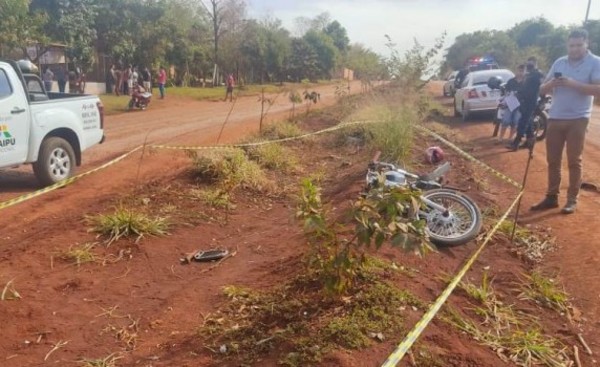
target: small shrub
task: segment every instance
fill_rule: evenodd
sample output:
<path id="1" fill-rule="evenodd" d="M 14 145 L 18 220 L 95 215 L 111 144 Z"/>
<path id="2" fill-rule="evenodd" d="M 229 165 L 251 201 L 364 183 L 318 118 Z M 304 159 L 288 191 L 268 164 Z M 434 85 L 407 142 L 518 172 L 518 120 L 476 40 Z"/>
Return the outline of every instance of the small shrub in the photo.
<path id="1" fill-rule="evenodd" d="M 298 162 L 296 156 L 288 149 L 279 144 L 265 144 L 249 148 L 248 151 L 249 157 L 259 163 L 263 167 L 270 169 L 281 170 L 285 172 L 292 171 L 297 166 Z"/>
<path id="2" fill-rule="evenodd" d="M 62 260 L 68 261 L 74 265 L 79 266 L 85 263 L 95 262 L 96 260 L 95 254 L 92 251 L 96 244 L 97 243 L 85 243 L 78 246 L 70 246 L 68 250 L 64 251 L 60 256 Z"/>
<path id="3" fill-rule="evenodd" d="M 212 207 L 219 208 L 224 208 L 226 209 L 235 207 L 230 200 L 230 195 L 226 192 L 218 188 L 214 188 L 212 189 L 193 189 L 190 194 L 194 197 L 197 198 L 206 204 Z"/>
<path id="4" fill-rule="evenodd" d="M 92 225 L 91 231 L 107 237 L 107 246 L 118 240 L 125 237 L 136 237 L 136 243 L 146 235 L 155 236 L 163 236 L 168 234 L 169 223 L 166 218 L 159 217 L 153 218 L 148 217 L 146 214 L 121 207 L 118 207 L 113 214 L 101 214 L 89 217 L 88 222 Z"/>
<path id="5" fill-rule="evenodd" d="M 239 149 L 235 149 L 227 152 L 212 152 L 202 155 L 195 155 L 193 158 L 193 167 L 195 172 L 202 178 L 210 182 L 217 183 L 224 191 L 229 192 L 241 185 L 257 190 L 269 189 L 271 185 L 259 165 L 255 162 L 249 160 L 243 150 Z"/>

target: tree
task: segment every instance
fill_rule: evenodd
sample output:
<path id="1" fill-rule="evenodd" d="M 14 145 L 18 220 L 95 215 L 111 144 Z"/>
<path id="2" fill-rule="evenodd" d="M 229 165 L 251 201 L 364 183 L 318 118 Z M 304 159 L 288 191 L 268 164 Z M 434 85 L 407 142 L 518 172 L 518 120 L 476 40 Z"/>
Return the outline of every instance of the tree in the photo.
<path id="1" fill-rule="evenodd" d="M 97 36 L 94 25 L 97 14 L 97 5 L 95 0 L 32 0 L 30 9 L 34 11 L 39 10 L 46 12 L 49 17 L 49 21 L 43 27 L 45 33 L 51 38 L 67 45 L 66 53 L 69 58 L 84 70 L 88 70 L 94 62 L 94 57 L 95 51 L 94 47 Z"/>
<path id="2" fill-rule="evenodd" d="M 345 53 L 348 50 L 350 42 L 346 30 L 337 20 L 330 23 L 325 27 L 324 32 L 326 34 L 332 39 L 334 44 L 341 53 Z"/>
<path id="3" fill-rule="evenodd" d="M 380 56 L 371 50 L 360 44 L 354 44 L 349 47 L 346 55 L 344 57 L 344 63 L 346 66 L 354 71 L 354 76 L 360 80 L 369 81 L 381 76 L 384 74 L 385 65 Z"/>
<path id="4" fill-rule="evenodd" d="M 296 33 L 300 36 L 304 36 L 309 30 L 323 31 L 326 27 L 331 21 L 331 17 L 328 12 L 324 12 L 313 18 L 303 17 L 299 17 L 295 18 Z"/>
<path id="5" fill-rule="evenodd" d="M 539 17 L 526 20 L 515 25 L 508 33 L 510 37 L 514 40 L 519 48 L 524 48 L 534 46 L 545 46 L 544 39 L 546 35 L 551 34 L 554 30 L 554 26 L 543 17 Z"/>
<path id="6" fill-rule="evenodd" d="M 311 30 L 305 34 L 303 38 L 313 49 L 317 55 L 319 66 L 319 77 L 324 78 L 331 78 L 331 72 L 335 66 L 339 51 L 334 44 L 333 40 L 328 35 L 321 31 Z"/>
<path id="7" fill-rule="evenodd" d="M 26 51 L 26 46 L 46 42 L 47 38 L 42 33 L 41 28 L 45 23 L 47 18 L 45 14 L 38 12 L 31 14 L 29 10 L 30 0 L 0 0 L 0 14 L 2 18 L 0 22 L 0 57 L 15 49 L 21 49 L 26 56 L 29 57 Z"/>
<path id="8" fill-rule="evenodd" d="M 299 82 L 306 78 L 313 81 L 317 79 L 320 71 L 318 58 L 316 52 L 308 42 L 302 38 L 294 38 L 291 42 L 291 46 L 292 52 L 289 59 L 287 62 L 288 67 L 287 72 L 290 77 L 293 81 Z"/>

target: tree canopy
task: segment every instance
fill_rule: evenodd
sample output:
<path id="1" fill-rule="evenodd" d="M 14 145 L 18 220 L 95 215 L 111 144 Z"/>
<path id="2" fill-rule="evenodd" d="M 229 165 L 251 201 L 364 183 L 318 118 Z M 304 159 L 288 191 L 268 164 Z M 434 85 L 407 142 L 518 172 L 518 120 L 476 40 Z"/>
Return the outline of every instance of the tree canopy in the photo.
<path id="1" fill-rule="evenodd" d="M 455 41 L 446 51 L 445 59 L 441 69 L 443 75 L 452 70 L 461 69 L 468 58 L 487 55 L 493 56 L 501 67 L 514 68 L 519 64 L 524 63 L 529 56 L 536 56 L 541 69 L 548 69 L 557 58 L 566 54 L 566 41 L 570 28 L 586 28 L 590 34 L 589 45 L 592 52 L 596 54 L 600 53 L 600 20 L 590 20 L 585 26 L 579 25 L 574 25 L 570 27 L 555 26 L 543 17 L 526 19 L 507 30 L 489 30 L 460 34 Z"/>
<path id="2" fill-rule="evenodd" d="M 248 18 L 245 0 L 0 0 L 2 19 L 0 23 L 0 55 L 14 55 L 16 50 L 25 50 L 27 46 L 54 43 L 64 44 L 69 61 L 85 70 L 90 68 L 102 58 L 119 65 L 147 66 L 156 69 L 161 64 L 175 67 L 178 83 L 188 83 L 200 78 L 209 79 L 213 71 L 213 64 L 217 63 L 221 74 L 233 73 L 243 82 L 281 82 L 286 80 L 321 79 L 331 78 L 343 67 L 352 67 L 363 76 L 380 74 L 382 60 L 375 53 L 362 47 L 351 46 L 346 30 L 339 21 L 333 19 L 327 12 L 311 18 L 301 18 L 296 21 L 305 30 L 295 38 L 278 19 L 267 18 L 260 20 Z"/>

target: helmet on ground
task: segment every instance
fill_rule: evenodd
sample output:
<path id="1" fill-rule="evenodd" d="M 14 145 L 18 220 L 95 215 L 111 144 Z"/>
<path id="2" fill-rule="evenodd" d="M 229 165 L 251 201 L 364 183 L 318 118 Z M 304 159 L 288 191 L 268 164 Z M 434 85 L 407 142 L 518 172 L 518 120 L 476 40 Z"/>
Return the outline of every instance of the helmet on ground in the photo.
<path id="1" fill-rule="evenodd" d="M 429 163 L 434 164 L 436 164 L 444 160 L 444 151 L 438 146 L 433 146 L 426 149 L 426 159 Z"/>

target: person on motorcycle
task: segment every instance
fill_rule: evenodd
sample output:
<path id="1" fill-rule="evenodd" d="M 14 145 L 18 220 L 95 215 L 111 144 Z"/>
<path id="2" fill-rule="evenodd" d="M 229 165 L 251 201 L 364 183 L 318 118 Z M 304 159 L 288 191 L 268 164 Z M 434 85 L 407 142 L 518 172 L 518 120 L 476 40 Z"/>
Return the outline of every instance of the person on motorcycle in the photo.
<path id="1" fill-rule="evenodd" d="M 509 140 L 513 140 L 516 132 L 516 127 L 521 117 L 520 108 L 518 107 L 511 111 L 510 112 L 506 106 L 507 111 L 502 116 L 499 138 L 499 143 L 503 143 L 507 128 L 510 128 L 509 135 Z M 523 63 L 517 67 L 516 75 L 508 81 L 505 87 L 505 98 L 514 95 L 519 99 L 519 104 L 523 103 L 520 97 L 520 89 L 522 88 L 525 77 L 525 65 Z"/>
<path id="2" fill-rule="evenodd" d="M 535 141 L 533 126 L 531 120 L 534 112 L 537 105 L 540 92 L 540 87 L 544 76 L 537 68 L 537 61 L 535 57 L 530 57 L 527 61 L 526 67 L 527 72 L 520 95 L 520 107 L 521 117 L 518 124 L 517 131 L 517 135 L 513 142 L 506 147 L 512 151 L 517 151 L 520 146 L 522 137 L 526 137 L 525 147 L 532 149 Z"/>
<path id="3" fill-rule="evenodd" d="M 130 106 L 138 106 L 140 99 L 144 97 L 141 95 L 147 91 L 136 81 L 133 81 L 131 93 L 131 99 Z"/>

